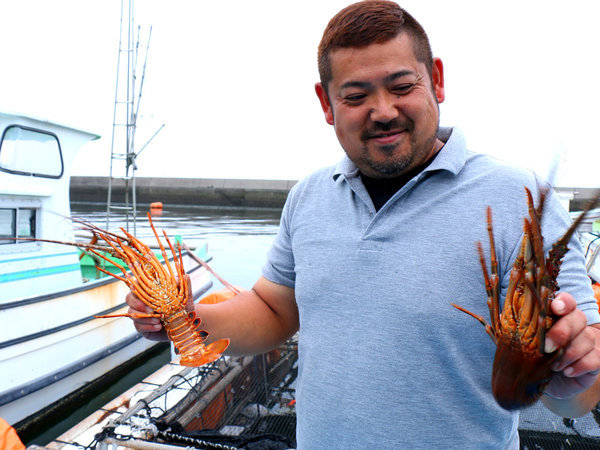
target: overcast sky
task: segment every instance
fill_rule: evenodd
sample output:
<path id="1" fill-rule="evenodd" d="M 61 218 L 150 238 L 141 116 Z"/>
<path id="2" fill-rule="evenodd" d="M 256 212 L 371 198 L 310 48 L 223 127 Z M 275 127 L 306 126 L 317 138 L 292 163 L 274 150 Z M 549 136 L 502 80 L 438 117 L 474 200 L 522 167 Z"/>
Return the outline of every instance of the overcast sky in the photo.
<path id="1" fill-rule="evenodd" d="M 313 87 L 317 80 L 316 49 L 323 30 L 331 16 L 351 2 L 338 0 L 266 1 L 137 0 L 134 11 L 145 47 L 149 26 L 153 26 L 136 139 L 139 149 L 164 122 L 165 127 L 139 156 L 137 176 L 167 176 L 171 177 L 297 179 L 320 167 L 334 163 L 343 155 L 331 127 L 325 123 Z M 400 3 L 420 21 L 430 36 L 434 54 L 445 62 L 446 100 L 441 106 L 441 124 L 458 126 L 465 132 L 470 149 L 520 163 L 544 175 L 557 157 L 561 162 L 558 185 L 585 187 L 600 186 L 600 146 L 598 139 L 600 92 L 597 88 L 600 62 L 600 1 L 510 0 L 495 2 L 428 0 L 407 0 Z M 102 138 L 83 147 L 74 166 L 74 175 L 108 175 L 121 9 L 121 0 L 22 0 L 3 2 L 0 23 L 3 68 L 0 74 L 0 109 L 34 115 L 101 134 Z"/>

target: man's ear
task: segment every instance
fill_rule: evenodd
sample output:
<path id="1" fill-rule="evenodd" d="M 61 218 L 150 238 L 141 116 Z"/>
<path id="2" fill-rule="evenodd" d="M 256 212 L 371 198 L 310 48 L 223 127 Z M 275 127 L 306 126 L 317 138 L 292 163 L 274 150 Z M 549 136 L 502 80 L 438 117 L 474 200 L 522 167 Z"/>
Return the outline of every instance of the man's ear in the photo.
<path id="1" fill-rule="evenodd" d="M 321 106 L 323 110 L 326 122 L 331 125 L 334 125 L 334 121 L 333 112 L 326 90 L 319 81 L 318 83 L 315 84 L 315 91 L 319 99 Z"/>
<path id="2" fill-rule="evenodd" d="M 444 81 L 443 64 L 440 58 L 433 58 L 432 74 L 433 90 L 434 90 L 438 103 L 442 103 L 445 98 Z"/>

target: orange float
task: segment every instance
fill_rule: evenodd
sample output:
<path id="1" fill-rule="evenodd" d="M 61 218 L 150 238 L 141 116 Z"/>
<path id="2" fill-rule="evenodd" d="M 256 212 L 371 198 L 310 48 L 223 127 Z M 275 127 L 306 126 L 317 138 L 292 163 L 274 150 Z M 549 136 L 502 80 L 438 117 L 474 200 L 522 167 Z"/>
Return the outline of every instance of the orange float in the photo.
<path id="1" fill-rule="evenodd" d="M 24 445 L 17 434 L 15 429 L 11 426 L 2 418 L 0 418 L 0 450 L 24 450 L 25 446 Z"/>
<path id="2" fill-rule="evenodd" d="M 199 300 L 199 303 L 206 304 L 216 304 L 228 300 L 238 294 L 237 293 L 227 288 L 222 288 L 224 289 L 219 290 L 207 295 Z"/>
<path id="3" fill-rule="evenodd" d="M 594 296 L 596 300 L 600 311 L 600 283 L 593 283 L 592 286 L 594 292 Z"/>

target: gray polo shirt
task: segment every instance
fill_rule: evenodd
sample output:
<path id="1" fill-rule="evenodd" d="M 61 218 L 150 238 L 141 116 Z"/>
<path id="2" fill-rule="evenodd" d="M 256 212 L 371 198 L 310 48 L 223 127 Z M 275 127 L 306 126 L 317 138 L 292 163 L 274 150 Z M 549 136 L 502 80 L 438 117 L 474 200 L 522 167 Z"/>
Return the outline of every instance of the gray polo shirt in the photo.
<path id="1" fill-rule="evenodd" d="M 527 210 L 523 186 L 529 186 L 536 197 L 539 180 L 528 171 L 467 150 L 463 136 L 457 129 L 441 129 L 439 138 L 446 143 L 433 162 L 395 194 L 380 210 L 376 211 L 353 163 L 345 157 L 336 167 L 323 168 L 295 185 L 290 193 L 283 212 L 279 231 L 262 272 L 268 280 L 294 288 L 300 316 L 299 371 L 297 386 L 297 436 L 299 449 L 329 448 L 518 448 L 518 413 L 502 410 L 491 395 L 491 372 L 495 346 L 477 321 L 451 307 L 451 301 L 487 318 L 486 294 L 475 243 L 481 240 L 489 256 L 485 214 L 488 204 L 493 208 L 496 247 L 503 292 L 507 287 L 509 271 L 518 251 Z M 577 298 L 590 323 L 600 322 L 579 243 L 572 241 L 558 280 L 562 289 Z M 566 230 L 570 219 L 555 197 L 550 195 L 542 225 L 547 248 Z"/>

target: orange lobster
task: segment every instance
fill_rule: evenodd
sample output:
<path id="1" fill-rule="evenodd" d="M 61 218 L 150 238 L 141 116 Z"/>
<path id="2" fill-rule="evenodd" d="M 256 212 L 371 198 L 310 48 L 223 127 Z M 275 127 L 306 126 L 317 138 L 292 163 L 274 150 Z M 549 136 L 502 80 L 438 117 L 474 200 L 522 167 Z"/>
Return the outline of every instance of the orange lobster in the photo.
<path id="1" fill-rule="evenodd" d="M 530 189 L 525 188 L 528 203 L 529 217 L 524 219 L 524 235 L 520 251 L 512 268 L 504 305 L 500 313 L 498 265 L 495 250 L 491 208 L 487 207 L 487 226 L 490 244 L 491 273 L 488 272 L 481 242 L 478 242 L 478 251 L 485 281 L 491 325 L 481 316 L 452 303 L 454 307 L 472 316 L 485 326 L 487 332 L 497 346 L 492 373 L 492 392 L 499 405 L 508 410 L 518 409 L 533 404 L 542 394 L 552 375 L 551 365 L 563 352 L 562 348 L 550 354 L 544 352 L 545 335 L 555 322 L 550 306 L 558 289 L 557 278 L 563 258 L 568 250 L 567 245 L 580 222 L 597 201 L 598 196 L 574 222 L 564 235 L 553 245 L 546 259 L 544 255 L 543 238 L 540 227 L 546 191 L 541 191 L 538 206 L 536 210 Z"/>
<path id="2" fill-rule="evenodd" d="M 148 214 L 148 219 L 161 251 L 164 261 L 163 266 L 148 246 L 122 228 L 125 237 L 104 230 L 82 219 L 71 219 L 94 236 L 93 243 L 86 245 L 56 241 L 25 238 L 25 240 L 44 241 L 82 247 L 117 267 L 123 273 L 122 277 L 98 266 L 99 270 L 124 282 L 140 299 L 155 312 L 146 314 L 126 314 L 95 316 L 99 318 L 119 317 L 142 318 L 160 318 L 169 338 L 173 342 L 176 354 L 181 355 L 180 364 L 187 366 L 200 366 L 218 359 L 229 345 L 229 339 L 220 339 L 208 345 L 204 345 L 208 335 L 206 331 L 198 329 L 201 321 L 194 312 L 188 312 L 185 307 L 188 300 L 189 290 L 184 271 L 180 243 L 176 251 L 163 229 L 163 233 L 172 255 L 174 268 L 169 261 L 167 252 Z M 114 262 L 98 251 L 105 251 L 124 262 L 127 268 Z M 214 273 L 206 264 L 198 258 L 186 247 L 191 256 Z M 95 245 L 99 238 L 110 247 Z"/>

